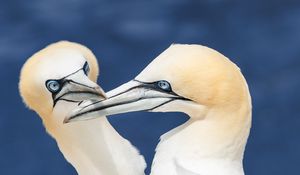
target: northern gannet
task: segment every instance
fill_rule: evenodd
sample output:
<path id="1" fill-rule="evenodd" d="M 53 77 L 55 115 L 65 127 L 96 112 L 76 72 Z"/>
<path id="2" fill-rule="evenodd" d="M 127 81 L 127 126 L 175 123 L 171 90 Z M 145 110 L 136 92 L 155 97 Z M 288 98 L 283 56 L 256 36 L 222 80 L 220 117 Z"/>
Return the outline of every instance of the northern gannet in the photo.
<path id="1" fill-rule="evenodd" d="M 67 161 L 71 163 L 80 175 L 144 175 L 145 163 L 144 159 L 132 145 L 125 139 L 120 136 L 115 129 L 111 126 L 106 117 L 101 117 L 94 121 L 87 121 L 69 124 L 62 124 L 65 118 L 82 100 L 89 99 L 104 99 L 105 95 L 101 88 L 96 84 L 98 73 L 98 66 L 96 58 L 90 50 L 82 45 L 65 41 L 52 44 L 38 52 L 28 59 L 22 68 L 19 85 L 20 93 L 25 104 L 31 109 L 38 113 L 42 120 L 45 127 L 48 132 L 56 141 L 60 149 Z"/>
<path id="2" fill-rule="evenodd" d="M 173 44 L 155 59 L 133 80 L 109 92 L 106 100 L 91 103 L 87 102 L 76 109 L 68 118 L 69 121 L 83 120 L 103 115 L 109 115 L 133 111 L 170 112 L 184 112 L 190 116 L 189 121 L 163 135 L 160 142 L 157 147 L 155 157 L 152 164 L 151 175 L 243 175 L 243 157 L 244 151 L 251 125 L 252 108 L 250 95 L 247 84 L 239 68 L 227 58 L 215 50 L 199 45 L 187 45 Z"/>

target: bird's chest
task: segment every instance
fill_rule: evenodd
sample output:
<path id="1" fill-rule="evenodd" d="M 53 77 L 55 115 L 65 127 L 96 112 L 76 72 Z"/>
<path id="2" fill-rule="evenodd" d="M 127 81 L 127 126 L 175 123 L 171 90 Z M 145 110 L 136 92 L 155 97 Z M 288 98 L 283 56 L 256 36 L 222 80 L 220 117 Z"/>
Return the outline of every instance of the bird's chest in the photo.
<path id="1" fill-rule="evenodd" d="M 185 169 L 185 167 L 181 165 L 182 160 L 183 160 L 189 164 L 188 162 L 197 162 L 197 154 L 198 154 L 196 150 L 187 150 L 178 144 L 170 142 L 165 142 L 160 144 L 157 148 L 155 156 L 153 160 L 151 171 L 151 175 L 159 175 L 163 174 L 170 175 L 194 175 L 194 173 L 189 171 L 188 169 Z"/>
<path id="2" fill-rule="evenodd" d="M 153 162 L 151 171 L 151 175 L 160 175 L 164 174 L 169 175 L 239 175 L 243 174 L 240 164 L 233 163 L 225 159 L 215 158 L 211 157 L 206 153 L 209 151 L 202 151 L 208 148 L 194 143 L 195 141 L 179 142 L 177 138 L 173 138 L 159 144 L 156 150 L 156 153 Z"/>

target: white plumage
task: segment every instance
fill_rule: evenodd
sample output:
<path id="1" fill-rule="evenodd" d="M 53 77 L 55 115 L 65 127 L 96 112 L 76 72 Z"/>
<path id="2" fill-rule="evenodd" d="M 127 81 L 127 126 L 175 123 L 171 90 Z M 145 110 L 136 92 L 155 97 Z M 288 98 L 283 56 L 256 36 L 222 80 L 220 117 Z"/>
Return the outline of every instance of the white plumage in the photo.
<path id="1" fill-rule="evenodd" d="M 186 123 L 170 131 L 161 137 L 161 140 L 156 149 L 156 152 L 150 175 L 244 175 L 242 160 L 251 125 L 251 99 L 247 84 L 238 67 L 227 58 L 213 49 L 198 45 L 184 45 L 174 44 L 155 59 L 133 80 L 109 92 L 106 100 L 88 105 L 79 106 L 69 117 L 67 121 L 83 120 L 92 118 L 96 118 L 100 115 L 110 115 L 114 114 L 134 111 L 147 110 L 153 112 L 184 112 L 190 116 L 190 120 Z"/>
<path id="2" fill-rule="evenodd" d="M 98 67 L 96 58 L 90 50 L 83 46 L 78 44 L 64 41 L 53 44 L 40 51 L 27 60 L 22 69 L 19 86 L 21 95 L 26 105 L 39 114 L 47 131 L 56 141 L 59 148 L 68 162 L 70 162 L 80 175 L 144 175 L 145 163 L 144 159 L 132 145 L 125 139 L 121 137 L 104 116 L 92 121 L 85 121 L 72 124 L 63 124 L 67 115 L 77 107 L 78 103 L 86 99 L 101 100 L 105 98 L 105 95 L 101 88 L 95 83 L 98 76 Z"/>

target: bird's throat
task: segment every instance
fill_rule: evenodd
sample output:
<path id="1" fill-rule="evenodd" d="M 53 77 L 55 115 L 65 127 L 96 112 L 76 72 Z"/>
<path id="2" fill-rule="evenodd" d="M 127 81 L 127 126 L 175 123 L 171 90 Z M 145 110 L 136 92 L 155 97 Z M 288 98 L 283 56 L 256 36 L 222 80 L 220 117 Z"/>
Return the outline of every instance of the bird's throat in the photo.
<path id="1" fill-rule="evenodd" d="M 216 175 L 220 174 L 224 175 L 231 174 L 242 175 L 243 173 L 243 168 L 242 163 L 244 150 L 249 133 L 250 125 L 250 114 L 249 117 L 241 117 L 223 116 L 224 120 L 222 119 L 215 120 L 210 116 L 203 120 L 192 120 L 168 133 L 163 137 L 156 149 L 156 154 L 153 162 L 152 171 L 152 175 L 157 175 L 169 172 L 173 170 L 175 172 L 187 170 L 198 173 L 201 172 L 206 175 Z M 165 167 L 161 167 L 162 163 Z M 229 172 L 226 174 L 225 170 Z"/>
<path id="2" fill-rule="evenodd" d="M 114 128 L 113 128 L 105 117 L 101 117 L 94 120 L 70 123 L 71 124 L 63 124 L 59 126 L 53 127 L 48 131 L 55 139 L 62 153 L 69 163 L 71 163 L 76 170 L 81 175 L 101 175 L 110 174 L 115 175 L 122 174 L 121 172 L 131 171 L 130 169 L 134 169 L 136 171 L 144 171 L 142 170 L 136 170 L 130 166 L 136 165 L 135 160 L 131 157 L 137 157 L 142 159 L 134 147 L 125 139 L 120 136 Z M 50 128 L 48 127 L 46 123 L 46 128 Z"/>

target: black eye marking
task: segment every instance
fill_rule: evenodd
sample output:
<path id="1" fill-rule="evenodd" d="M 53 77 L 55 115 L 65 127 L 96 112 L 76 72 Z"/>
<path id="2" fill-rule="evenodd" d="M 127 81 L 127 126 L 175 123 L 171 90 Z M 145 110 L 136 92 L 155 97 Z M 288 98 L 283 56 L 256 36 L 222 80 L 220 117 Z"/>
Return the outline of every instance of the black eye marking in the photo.
<path id="1" fill-rule="evenodd" d="M 172 90 L 171 86 L 169 82 L 165 80 L 159 80 L 161 81 L 157 81 L 156 84 L 158 87 L 164 91 L 168 92 L 172 92 Z"/>
<path id="2" fill-rule="evenodd" d="M 47 80 L 46 82 L 46 86 L 48 90 L 52 93 L 58 93 L 61 89 L 61 84 L 59 80 Z"/>
<path id="3" fill-rule="evenodd" d="M 45 82 L 46 87 L 53 95 L 58 93 L 62 88 L 67 81 L 65 81 L 67 77 L 69 77 L 84 69 L 85 68 L 82 68 L 66 76 L 61 78 L 62 79 L 50 79 Z M 87 70 L 89 70 L 88 68 Z"/>
<path id="4" fill-rule="evenodd" d="M 83 69 L 83 70 L 86 76 L 87 74 L 88 76 L 89 71 L 90 73 L 90 68 L 88 62 L 85 62 L 85 63 L 82 69 Z"/>

